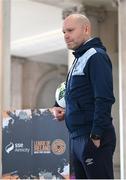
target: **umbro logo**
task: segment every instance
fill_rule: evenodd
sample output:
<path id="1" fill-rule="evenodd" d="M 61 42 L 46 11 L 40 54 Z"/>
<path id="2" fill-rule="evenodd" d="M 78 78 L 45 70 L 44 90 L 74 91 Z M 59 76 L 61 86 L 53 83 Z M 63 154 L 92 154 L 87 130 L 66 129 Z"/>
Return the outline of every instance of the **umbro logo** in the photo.
<path id="1" fill-rule="evenodd" d="M 94 162 L 93 158 L 87 158 L 85 161 L 86 164 L 89 165 L 93 164 Z"/>

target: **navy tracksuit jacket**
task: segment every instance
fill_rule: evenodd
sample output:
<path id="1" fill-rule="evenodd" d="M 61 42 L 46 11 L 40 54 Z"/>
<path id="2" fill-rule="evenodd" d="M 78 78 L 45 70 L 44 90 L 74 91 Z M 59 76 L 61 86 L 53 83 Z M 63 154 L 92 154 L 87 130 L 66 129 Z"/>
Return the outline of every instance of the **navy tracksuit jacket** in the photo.
<path id="1" fill-rule="evenodd" d="M 112 124 L 111 110 L 112 104 L 116 101 L 113 94 L 112 71 L 112 65 L 108 56 L 105 51 L 106 51 L 101 42 L 99 38 L 94 38 L 85 44 L 81 46 L 74 52 L 75 60 L 68 75 L 67 81 L 66 96 L 66 105 L 65 118 L 66 124 L 70 132 L 72 137 L 88 134 L 92 133 L 97 135 L 102 136 L 103 132 L 107 130 Z"/>
<path id="2" fill-rule="evenodd" d="M 73 156 L 72 156 L 75 174 L 76 178 L 80 179 L 93 178 L 98 179 L 102 179 L 104 178 L 109 179 L 113 179 L 113 169 L 112 158 L 115 147 L 115 135 L 114 128 L 112 124 L 112 120 L 111 113 L 112 105 L 115 101 L 113 93 L 112 67 L 112 65 L 105 48 L 102 44 L 99 38 L 94 38 L 83 44 L 74 52 L 75 59 L 67 77 L 66 86 L 66 93 L 65 98 L 66 102 L 65 117 L 66 124 L 68 129 L 70 133 L 71 141 L 71 149 Z M 95 146 L 90 138 L 90 134 L 95 134 L 101 137 L 101 144 L 99 148 L 95 147 Z"/>

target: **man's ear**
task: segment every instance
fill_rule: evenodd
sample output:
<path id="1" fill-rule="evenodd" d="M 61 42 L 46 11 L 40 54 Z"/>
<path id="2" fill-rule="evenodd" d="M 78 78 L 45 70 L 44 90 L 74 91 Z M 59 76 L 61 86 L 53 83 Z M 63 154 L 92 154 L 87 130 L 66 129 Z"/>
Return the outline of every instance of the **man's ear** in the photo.
<path id="1" fill-rule="evenodd" d="M 89 26 L 85 26 L 85 33 L 88 34 L 89 32 Z"/>

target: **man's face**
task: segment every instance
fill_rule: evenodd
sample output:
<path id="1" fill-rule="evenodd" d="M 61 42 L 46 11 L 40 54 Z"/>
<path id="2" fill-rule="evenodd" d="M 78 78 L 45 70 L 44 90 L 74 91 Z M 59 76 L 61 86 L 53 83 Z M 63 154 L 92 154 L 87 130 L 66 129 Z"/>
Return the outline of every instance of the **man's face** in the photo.
<path id="1" fill-rule="evenodd" d="M 64 38 L 67 45 L 68 49 L 75 50 L 83 43 L 87 40 L 85 40 L 86 26 L 85 28 L 84 24 L 82 24 L 76 20 L 72 18 L 69 18 L 65 20 L 63 26 L 63 28 Z"/>

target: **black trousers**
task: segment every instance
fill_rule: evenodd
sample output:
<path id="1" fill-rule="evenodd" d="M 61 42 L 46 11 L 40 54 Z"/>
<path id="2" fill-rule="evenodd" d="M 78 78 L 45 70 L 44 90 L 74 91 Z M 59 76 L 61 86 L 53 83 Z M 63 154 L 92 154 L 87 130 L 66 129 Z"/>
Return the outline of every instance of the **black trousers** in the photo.
<path id="1" fill-rule="evenodd" d="M 113 127 L 111 129 L 104 133 L 101 139 L 101 143 L 99 148 L 96 147 L 92 141 L 89 136 L 82 136 L 71 139 L 71 154 L 72 166 L 75 176 L 76 179 L 114 179 L 113 166 L 113 154 L 115 149 L 116 141 L 115 131 Z"/>

